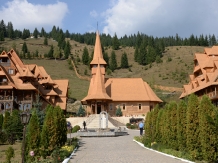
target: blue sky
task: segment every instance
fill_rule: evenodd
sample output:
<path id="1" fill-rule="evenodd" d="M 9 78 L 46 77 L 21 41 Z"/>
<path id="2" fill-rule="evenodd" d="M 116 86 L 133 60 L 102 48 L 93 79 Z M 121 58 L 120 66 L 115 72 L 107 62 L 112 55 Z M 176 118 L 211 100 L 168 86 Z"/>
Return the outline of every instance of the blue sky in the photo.
<path id="1" fill-rule="evenodd" d="M 102 33 L 113 35 L 116 33 L 119 37 L 126 35 L 130 35 L 139 32 L 159 37 L 166 36 L 175 36 L 177 32 L 181 37 L 188 37 L 192 34 L 199 36 L 201 34 L 214 34 L 218 37 L 218 12 L 217 8 L 218 4 L 218 0 L 58 0 L 0 0 L 0 20 L 4 19 L 5 23 L 11 21 L 13 24 L 15 29 L 23 30 L 25 28 L 30 29 L 31 33 L 36 27 L 39 31 L 43 26 L 46 31 L 51 31 L 53 25 L 58 26 L 65 31 L 68 29 L 70 33 L 78 33 L 95 32 L 97 29 L 97 21 L 98 23 L 98 30 Z"/>

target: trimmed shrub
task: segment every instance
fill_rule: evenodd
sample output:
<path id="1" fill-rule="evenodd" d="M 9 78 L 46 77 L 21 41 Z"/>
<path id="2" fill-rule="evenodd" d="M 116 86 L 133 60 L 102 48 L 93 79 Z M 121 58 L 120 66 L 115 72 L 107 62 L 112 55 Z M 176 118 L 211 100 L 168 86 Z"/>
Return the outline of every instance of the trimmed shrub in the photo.
<path id="1" fill-rule="evenodd" d="M 184 100 L 183 100 L 179 103 L 177 111 L 177 133 L 178 149 L 181 150 L 185 150 L 186 146 L 186 124 L 187 126 L 186 118 L 187 106 Z"/>
<path id="2" fill-rule="evenodd" d="M 210 162 L 215 160 L 217 156 L 216 155 L 216 149 L 217 139 L 216 130 L 215 126 L 208 122 L 210 121 L 207 120 L 207 116 L 213 117 L 215 118 L 213 113 L 214 113 L 215 108 L 208 96 L 203 96 L 198 110 L 199 126 L 199 136 L 201 147 L 201 151 L 200 149 L 203 159 Z"/>
<path id="3" fill-rule="evenodd" d="M 199 103 L 197 95 L 191 94 L 188 99 L 187 116 L 187 126 L 186 131 L 187 139 L 186 144 L 187 142 L 187 150 L 189 151 L 193 161 L 199 159 L 200 155 L 200 148 L 199 131 L 199 126 L 198 109 Z"/>
<path id="4" fill-rule="evenodd" d="M 80 126 L 78 125 L 77 125 L 73 127 L 72 133 L 76 133 L 79 129 L 80 131 Z"/>

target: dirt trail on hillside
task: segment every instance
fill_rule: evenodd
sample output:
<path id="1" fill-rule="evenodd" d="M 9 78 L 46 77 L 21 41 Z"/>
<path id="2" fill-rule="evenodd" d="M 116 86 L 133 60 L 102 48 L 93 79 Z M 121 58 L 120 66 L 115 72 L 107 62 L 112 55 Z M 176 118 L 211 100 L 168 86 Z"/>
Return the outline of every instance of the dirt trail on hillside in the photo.
<path id="1" fill-rule="evenodd" d="M 170 87 L 158 85 L 154 85 L 155 88 L 158 89 L 166 91 L 175 92 L 173 91 L 178 92 L 182 92 L 183 90 L 183 88 L 175 87 Z"/>
<path id="2" fill-rule="evenodd" d="M 161 89 L 159 90 L 174 92 L 174 91 L 178 92 L 182 92 L 183 90 L 183 88 L 175 87 L 170 87 L 158 85 L 154 85 L 155 89 Z M 75 72 L 78 78 L 81 79 L 90 81 L 91 79 L 91 78 L 86 76 L 82 76 L 78 73 L 75 65 L 72 59 L 71 61 L 72 65 Z"/>
<path id="3" fill-rule="evenodd" d="M 72 59 L 71 62 L 71 63 L 76 74 L 79 79 L 81 79 L 90 81 L 92 79 L 86 76 L 82 76 L 78 73 L 74 63 Z"/>

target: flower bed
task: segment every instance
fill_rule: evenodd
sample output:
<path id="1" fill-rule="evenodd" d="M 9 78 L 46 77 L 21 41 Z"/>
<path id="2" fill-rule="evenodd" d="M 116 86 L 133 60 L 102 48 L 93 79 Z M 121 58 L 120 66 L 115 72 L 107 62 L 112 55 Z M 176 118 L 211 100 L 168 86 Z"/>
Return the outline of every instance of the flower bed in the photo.
<path id="1" fill-rule="evenodd" d="M 69 138 L 66 144 L 67 145 L 62 146 L 61 148 L 57 148 L 52 152 L 51 156 L 48 156 L 45 158 L 40 157 L 36 158 L 32 158 L 36 161 L 32 161 L 32 163 L 58 163 L 62 162 L 62 161 L 70 156 L 70 155 L 78 145 L 78 139 L 74 137 L 75 138 L 70 139 Z M 32 157 L 34 157 L 33 155 Z"/>

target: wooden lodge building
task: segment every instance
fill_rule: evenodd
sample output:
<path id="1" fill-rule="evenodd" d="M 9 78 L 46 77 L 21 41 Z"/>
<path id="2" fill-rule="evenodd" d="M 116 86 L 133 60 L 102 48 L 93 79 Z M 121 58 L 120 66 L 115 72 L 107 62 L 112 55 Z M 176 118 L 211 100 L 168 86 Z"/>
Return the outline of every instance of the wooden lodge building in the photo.
<path id="1" fill-rule="evenodd" d="M 142 80 L 142 78 L 105 78 L 105 71 L 107 64 L 103 58 L 100 39 L 99 33 L 97 31 L 96 35 L 96 39 L 94 51 L 93 59 L 90 64 L 92 77 L 90 83 L 88 94 L 81 102 L 85 105 L 87 105 L 87 112 L 91 114 L 98 114 L 102 111 L 106 111 L 110 115 L 115 115 L 117 107 L 120 107 L 124 116 L 139 115 L 145 114 L 151 110 L 154 106 L 162 101 L 156 95 L 147 83 Z"/>
<path id="2" fill-rule="evenodd" d="M 0 55 L 0 113 L 4 113 L 6 111 L 12 111 L 12 109 L 19 109 L 24 111 L 32 108 L 39 101 L 44 109 L 48 104 L 55 106 L 60 106 L 64 110 L 66 109 L 66 105 L 68 90 L 68 80 L 52 80 L 45 70 L 42 66 L 38 66 L 35 64 L 30 64 L 28 65 L 24 64 L 14 50 L 12 49 L 7 54 L 4 50 Z"/>
<path id="3" fill-rule="evenodd" d="M 201 100 L 202 95 L 207 95 L 217 107 L 218 105 L 218 46 L 214 46 L 210 48 L 205 48 L 203 53 L 196 53 L 194 57 L 194 67 L 193 74 L 189 75 L 189 80 L 190 80 L 188 84 L 183 86 L 185 88 L 184 89 L 180 97 L 181 98 L 183 98 L 193 93 L 197 95 Z"/>

